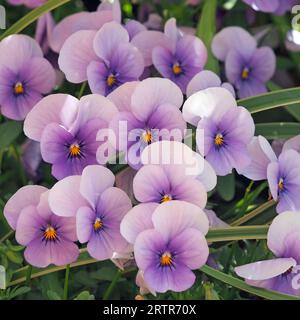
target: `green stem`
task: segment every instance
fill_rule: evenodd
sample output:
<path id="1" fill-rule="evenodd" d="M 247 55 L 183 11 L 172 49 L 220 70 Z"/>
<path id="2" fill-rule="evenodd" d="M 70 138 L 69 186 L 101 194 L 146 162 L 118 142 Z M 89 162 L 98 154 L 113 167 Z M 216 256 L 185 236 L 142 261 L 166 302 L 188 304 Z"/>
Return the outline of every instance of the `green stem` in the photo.
<path id="1" fill-rule="evenodd" d="M 14 234 L 14 232 L 15 231 L 11 230 L 0 239 L 0 243 L 4 243 L 3 242 L 10 238 L 10 236 Z"/>
<path id="2" fill-rule="evenodd" d="M 70 266 L 70 265 L 69 263 L 66 267 L 65 275 L 64 286 L 63 300 L 68 300 L 68 296 L 69 282 Z"/>
<path id="3" fill-rule="evenodd" d="M 231 226 L 236 227 L 234 226 L 239 226 L 246 223 L 247 222 L 265 211 L 275 205 L 275 201 L 273 200 L 271 200 L 263 204 L 249 213 L 231 223 Z"/>
<path id="4" fill-rule="evenodd" d="M 87 81 L 86 81 L 81 85 L 78 95 L 78 99 L 80 99 L 83 95 L 85 91 L 87 85 Z"/>
<path id="5" fill-rule="evenodd" d="M 103 298 L 103 300 L 108 300 L 114 288 L 121 276 L 122 272 L 119 270 L 118 269 L 112 281 L 104 293 Z"/>
<path id="6" fill-rule="evenodd" d="M 20 153 L 17 147 L 13 144 L 12 145 L 12 149 L 14 153 L 16 159 L 18 163 L 18 167 L 20 179 L 22 183 L 23 187 L 25 185 L 27 185 L 27 181 L 26 174 L 24 170 L 22 162 Z"/>
<path id="7" fill-rule="evenodd" d="M 31 276 L 33 267 L 30 265 L 28 265 L 28 268 L 26 274 L 26 282 L 25 282 L 27 286 L 29 286 L 31 281 Z"/>

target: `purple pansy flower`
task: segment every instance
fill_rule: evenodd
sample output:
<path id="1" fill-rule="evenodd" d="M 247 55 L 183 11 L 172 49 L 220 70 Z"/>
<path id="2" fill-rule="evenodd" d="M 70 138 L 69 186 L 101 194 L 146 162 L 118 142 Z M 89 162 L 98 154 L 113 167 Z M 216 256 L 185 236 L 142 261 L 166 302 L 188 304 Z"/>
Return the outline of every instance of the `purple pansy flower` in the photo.
<path id="1" fill-rule="evenodd" d="M 140 159 L 140 155 L 146 146 L 158 140 L 182 140 L 186 128 L 186 124 L 179 109 L 181 107 L 183 98 L 181 91 L 174 83 L 167 79 L 155 78 L 149 78 L 139 83 L 125 84 L 116 90 L 109 98 L 114 101 L 120 112 L 114 117 L 110 123 L 110 127 L 115 133 L 117 140 L 115 144 L 117 149 L 126 153 L 127 161 L 132 168 L 137 169 L 141 166 Z"/>
<path id="2" fill-rule="evenodd" d="M 60 21 L 54 28 L 49 38 L 50 45 L 51 49 L 57 53 L 59 53 L 65 41 L 73 34 L 79 31 L 84 30 L 99 30 L 104 24 L 113 20 L 112 12 L 108 10 L 107 11 L 87 12 L 81 12 L 70 15 Z"/>
<path id="3" fill-rule="evenodd" d="M 254 10 L 258 11 L 267 12 L 273 13 L 278 15 L 282 15 L 286 12 L 291 10 L 294 5 L 299 4 L 299 0 L 275 0 L 269 1 L 271 0 L 244 0 L 242 1 L 251 6 Z"/>
<path id="4" fill-rule="evenodd" d="M 152 58 L 155 68 L 159 71 L 161 75 L 174 81 L 181 89 L 185 94 L 187 85 L 194 75 L 203 69 L 207 59 L 207 51 L 202 41 L 195 36 L 184 34 L 176 27 L 176 19 L 172 18 L 166 22 L 164 33 L 165 32 L 166 37 L 170 40 L 170 46 L 167 50 L 165 47 L 154 47 L 152 54 Z"/>
<path id="5" fill-rule="evenodd" d="M 7 220 L 13 229 L 16 229 L 16 238 L 17 242 L 26 247 L 24 254 L 26 261 L 32 265 L 38 267 L 45 267 L 50 264 L 54 264 L 59 266 L 71 263 L 77 260 L 79 253 L 77 245 L 73 243 L 77 241 L 75 219 L 73 218 L 65 218 L 55 215 L 50 209 L 48 203 L 48 196 L 49 192 L 46 188 L 38 186 L 28 186 L 22 188 L 9 200 L 4 209 L 4 213 Z"/>
<path id="6" fill-rule="evenodd" d="M 30 8 L 34 8 L 42 5 L 48 0 L 8 0 L 6 1 L 12 5 L 16 5 L 14 6 L 20 5 L 24 5 Z"/>
<path id="7" fill-rule="evenodd" d="M 55 71 L 49 62 L 43 58 L 43 54 L 41 49 L 36 41 L 29 37 L 24 35 L 13 35 L 6 38 L 0 42 L 0 99 L 1 113 L 7 117 L 16 120 L 23 120 L 27 114 L 38 101 L 42 99 L 43 94 L 49 93 L 55 87 Z"/>
<path id="8" fill-rule="evenodd" d="M 71 35 L 65 42 L 60 52 L 59 61 L 59 65 L 69 81 L 75 83 L 79 83 L 87 80 L 92 92 L 107 95 L 123 83 L 130 81 L 138 80 L 144 70 L 144 64 L 142 54 L 129 41 L 129 35 L 125 28 L 115 22 L 110 22 L 105 24 L 97 33 L 95 30 L 85 30 L 79 31 Z"/>
<path id="9" fill-rule="evenodd" d="M 103 260 L 112 258 L 114 252 L 124 252 L 128 245 L 127 241 L 120 235 L 120 224 L 122 219 L 131 208 L 131 202 L 125 192 L 113 186 L 115 179 L 113 174 L 105 167 L 94 165 L 84 169 L 81 176 L 70 176 L 56 183 L 50 192 L 49 199 L 49 203 L 52 210 L 59 215 L 66 217 L 76 216 L 77 235 L 80 242 L 83 243 L 88 242 L 87 249 L 90 255 L 99 260 Z"/>
<path id="10" fill-rule="evenodd" d="M 52 50 L 58 53 L 61 49 L 65 41 L 73 34 L 78 31 L 83 30 L 93 30 L 98 31 L 104 24 L 109 22 L 114 21 L 121 24 L 121 12 L 120 5 L 119 1 L 102 1 L 98 8 L 97 12 L 81 12 L 70 15 L 60 21 L 55 27 L 50 37 L 50 43 Z M 139 22 L 135 20 L 130 20 L 125 23 L 124 27 L 128 32 L 130 40 L 138 33 L 147 30 L 145 26 Z"/>
<path id="11" fill-rule="evenodd" d="M 228 81 L 234 85 L 238 91 L 239 98 L 242 98 L 263 93 L 267 91 L 265 83 L 271 79 L 274 74 L 276 65 L 276 58 L 274 53 L 271 48 L 265 47 L 257 48 L 257 42 L 255 38 L 250 35 L 247 31 L 239 27 L 226 27 L 214 37 L 212 44 L 212 50 L 215 56 L 220 60 L 225 62 L 225 70 Z"/>
<path id="12" fill-rule="evenodd" d="M 278 213 L 288 210 L 300 210 L 300 200 L 299 196 L 300 190 L 300 156 L 295 150 L 289 150 L 282 153 L 278 158 L 278 162 L 273 162 L 268 165 L 267 172 L 267 176 L 270 190 L 272 195 L 274 199 L 279 201 L 276 209 Z"/>
<path id="13" fill-rule="evenodd" d="M 145 148 L 141 155 L 141 162 L 144 166 L 153 165 L 159 166 L 163 168 L 167 167 L 166 171 L 169 171 L 171 167 L 179 173 L 178 179 L 183 178 L 183 174 L 189 181 L 190 178 L 195 179 L 201 182 L 207 192 L 213 190 L 217 182 L 217 177 L 215 172 L 211 165 L 198 153 L 194 152 L 189 146 L 181 142 L 164 140 L 152 143 Z M 153 190 L 150 186 L 152 196 L 158 191 L 153 184 Z M 173 183 L 174 187 L 178 182 L 175 177 L 172 177 Z M 193 181 L 191 184 L 195 184 Z"/>
<path id="14" fill-rule="evenodd" d="M 248 147 L 249 154 L 251 158 L 251 163 L 240 171 L 240 173 L 252 180 L 262 180 L 267 179 L 272 196 L 278 203 L 276 210 L 279 213 L 288 210 L 300 210 L 300 202 L 299 198 L 300 186 L 300 154 L 288 147 L 284 148 L 282 152 L 277 159 L 276 155 L 267 140 L 264 137 L 260 136 L 258 137 L 254 137 Z"/>
<path id="15" fill-rule="evenodd" d="M 132 43 L 137 46 L 144 55 L 145 64 L 148 65 L 152 63 L 162 76 L 171 80 L 177 84 L 185 94 L 187 85 L 194 75 L 203 69 L 207 59 L 207 51 L 202 41 L 197 37 L 183 33 L 177 28 L 175 18 L 170 18 L 165 25 L 164 33 L 153 31 L 148 31 L 140 32 L 137 36 L 133 38 Z"/>
<path id="16" fill-rule="evenodd" d="M 188 97 L 197 92 L 208 88 L 215 87 L 222 87 L 228 90 L 235 98 L 235 92 L 233 87 L 230 83 L 226 82 L 222 83 L 218 75 L 217 76 L 214 72 L 207 70 L 203 70 L 195 75 L 188 84 L 187 87 L 186 93 L 187 97 Z"/>
<path id="17" fill-rule="evenodd" d="M 274 254 L 276 258 L 269 260 L 261 261 L 241 266 L 235 268 L 235 272 L 240 276 L 246 279 L 247 283 L 253 286 L 265 288 L 278 291 L 287 294 L 300 296 L 300 246 L 300 216 L 299 212 L 284 212 L 273 220 L 268 232 L 268 247 Z"/>
<path id="18" fill-rule="evenodd" d="M 209 252 L 205 236 L 208 230 L 208 221 L 205 215 L 201 216 L 201 209 L 195 205 L 181 201 L 171 201 L 160 205 L 156 208 L 152 216 L 153 228 L 145 230 L 139 233 L 135 240 L 134 247 L 134 252 L 137 265 L 143 272 L 145 281 L 153 291 L 160 292 L 165 292 L 168 290 L 179 292 L 186 290 L 194 284 L 196 278 L 192 270 L 197 269 L 206 263 Z"/>
<path id="19" fill-rule="evenodd" d="M 185 120 L 192 124 L 197 126 L 196 140 L 199 151 L 212 166 L 215 170 L 217 174 L 223 176 L 231 173 L 233 168 L 239 170 L 247 166 L 250 162 L 250 158 L 248 154 L 247 146 L 253 137 L 255 129 L 254 123 L 250 113 L 244 107 L 238 107 L 236 102 L 232 95 L 227 89 L 221 88 L 208 88 L 194 94 L 188 98 L 183 107 L 183 113 Z"/>
<path id="20" fill-rule="evenodd" d="M 201 209 L 205 207 L 207 199 L 207 193 L 202 183 L 193 177 L 186 175 L 184 166 L 180 165 L 173 165 L 146 165 L 139 169 L 133 180 L 133 188 L 135 197 L 139 202 L 146 203 L 150 202 L 161 203 L 176 200 L 181 200 L 192 203 L 199 206 Z"/>
<path id="21" fill-rule="evenodd" d="M 52 175 L 58 179 L 61 179 L 67 176 L 77 174 L 81 174 L 83 169 L 88 165 L 97 163 L 96 156 L 97 149 L 102 143 L 95 140 L 99 130 L 103 128 L 107 128 L 110 121 L 117 112 L 116 107 L 105 97 L 98 95 L 90 95 L 82 97 L 80 101 L 72 96 L 64 94 L 57 94 L 46 97 L 35 106 L 25 119 L 24 128 L 24 132 L 28 137 L 41 143 L 41 152 L 43 160 L 52 164 Z"/>
<path id="22" fill-rule="evenodd" d="M 296 137 L 291 138 L 284 142 L 283 146 L 282 151 L 293 150 L 297 151 L 300 155 L 300 135 L 294 136 Z"/>

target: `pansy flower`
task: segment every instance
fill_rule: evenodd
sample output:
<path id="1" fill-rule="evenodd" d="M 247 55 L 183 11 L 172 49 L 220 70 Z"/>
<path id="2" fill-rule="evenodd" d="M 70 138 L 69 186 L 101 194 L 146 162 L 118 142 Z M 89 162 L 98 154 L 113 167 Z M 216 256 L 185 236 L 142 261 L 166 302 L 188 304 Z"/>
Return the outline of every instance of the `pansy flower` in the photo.
<path id="1" fill-rule="evenodd" d="M 282 151 L 283 151 L 292 150 L 290 149 L 297 151 L 300 155 L 300 135 L 298 135 L 296 136 L 291 138 L 284 142 L 282 149 Z"/>
<path id="2" fill-rule="evenodd" d="M 110 127 L 114 132 L 117 139 L 115 143 L 118 150 L 125 152 L 128 163 L 132 168 L 137 169 L 141 167 L 140 159 L 140 155 L 146 146 L 156 141 L 163 140 L 172 140 L 181 141 L 184 136 L 184 132 L 186 128 L 186 124 L 179 109 L 182 105 L 183 97 L 180 89 L 174 83 L 167 79 L 155 78 L 150 78 L 138 83 L 129 83 L 125 84 L 112 93 L 109 97 L 116 105 L 120 111 L 110 122 Z"/>
<path id="3" fill-rule="evenodd" d="M 268 180 L 269 188 L 274 200 L 279 201 L 276 210 L 279 213 L 289 210 L 300 210 L 300 204 L 299 196 L 300 188 L 300 154 L 288 146 L 284 147 L 282 152 L 277 159 L 277 157 L 267 140 L 261 136 L 254 137 L 248 147 L 249 154 L 251 158 L 251 163 L 240 171 L 240 173 L 252 180 Z M 288 143 L 294 143 L 292 141 Z"/>
<path id="4" fill-rule="evenodd" d="M 225 66 L 226 76 L 229 82 L 235 86 L 238 91 L 239 98 L 242 98 L 263 93 L 267 91 L 265 83 L 271 79 L 274 74 L 276 65 L 276 58 L 274 53 L 270 47 L 263 47 L 257 48 L 257 40 L 245 30 L 239 27 L 226 27 L 214 37 L 212 44 L 212 50 L 215 56 L 220 60 L 225 62 Z"/>
<path id="5" fill-rule="evenodd" d="M 188 97 L 197 92 L 208 88 L 217 87 L 222 87 L 228 90 L 235 98 L 235 91 L 233 87 L 230 83 L 226 82 L 222 83 L 221 80 L 218 75 L 217 76 L 214 72 L 207 70 L 203 70 L 196 74 L 187 85 L 186 93 L 187 97 Z"/>
<path id="6" fill-rule="evenodd" d="M 174 201 L 160 204 L 155 210 L 152 216 L 153 228 L 145 230 L 139 233 L 135 240 L 134 247 L 135 260 L 139 269 L 143 271 L 144 280 L 154 292 L 165 292 L 168 290 L 179 292 L 187 290 L 194 284 L 196 277 L 192 270 L 197 269 L 206 263 L 209 252 L 205 236 L 208 230 L 208 221 L 205 215 L 202 215 L 199 207 L 189 203 L 178 201 Z"/>
<path id="7" fill-rule="evenodd" d="M 20 189 L 7 203 L 4 209 L 5 216 L 12 228 L 16 230 L 16 239 L 18 243 L 26 247 L 24 254 L 26 261 L 32 265 L 41 268 L 53 264 L 60 266 L 68 264 L 77 260 L 79 253 L 77 245 L 73 242 L 77 241 L 75 219 L 60 217 L 54 214 L 50 209 L 48 203 L 48 198 L 49 192 L 46 188 L 39 186 L 28 186 Z"/>
<path id="8" fill-rule="evenodd" d="M 244 2 L 250 6 L 255 10 L 269 13 L 273 13 L 277 15 L 282 15 L 286 12 L 291 10 L 294 5 L 299 4 L 299 0 L 271 0 L 273 1 L 267 0 L 243 0 L 243 3 Z"/>
<path id="9" fill-rule="evenodd" d="M 34 8 L 42 5 L 48 0 L 7 0 L 7 1 L 9 4 L 17 6 L 18 5 L 22 5 L 26 6 L 30 8 Z"/>
<path id="10" fill-rule="evenodd" d="M 43 57 L 43 53 L 37 42 L 28 36 L 24 35 L 13 35 L 6 38 L 0 42 L 0 101 L 1 113 L 7 117 L 16 120 L 23 120 L 27 114 L 38 101 L 42 99 L 43 95 L 49 93 L 54 87 L 56 78 L 54 69 L 48 61 Z"/>
<path id="11" fill-rule="evenodd" d="M 161 203 L 176 200 L 183 200 L 197 205 L 201 208 L 205 207 L 207 199 L 207 194 L 205 189 L 201 182 L 193 177 L 186 176 L 184 166 L 176 165 L 145 165 L 138 171 L 133 180 L 133 187 L 135 198 L 140 202 L 150 202 Z"/>
<path id="12" fill-rule="evenodd" d="M 172 18 L 167 21 L 164 30 L 164 34 L 156 31 L 148 31 L 140 32 L 137 36 L 133 38 L 132 43 L 138 47 L 144 54 L 144 58 L 146 62 L 153 62 L 153 64 L 162 76 L 171 80 L 177 84 L 185 94 L 187 85 L 194 75 L 203 69 L 207 59 L 207 51 L 202 41 L 198 38 L 192 35 L 185 34 L 176 27 L 176 19 Z"/>
<path id="13" fill-rule="evenodd" d="M 113 186 L 115 180 L 114 176 L 109 169 L 101 166 L 93 165 L 84 169 L 81 176 L 70 176 L 56 183 L 50 192 L 49 199 L 49 203 L 52 210 L 60 216 L 69 217 L 76 217 L 77 236 L 81 243 L 87 243 L 87 249 L 90 255 L 99 260 L 104 260 L 112 258 L 114 252 L 124 252 L 128 245 L 127 241 L 120 235 L 120 224 L 122 219 L 131 208 L 131 202 L 125 192 Z"/>
<path id="14" fill-rule="evenodd" d="M 291 212 L 288 211 L 281 214 L 274 219 L 269 229 L 267 239 L 268 248 L 272 251 L 275 256 L 273 259 L 256 262 L 241 266 L 235 268 L 235 271 L 240 277 L 245 278 L 247 283 L 253 286 L 260 287 L 281 292 L 287 294 L 300 296 L 300 250 L 299 246 L 300 240 L 300 212 Z"/>
<path id="15" fill-rule="evenodd" d="M 24 131 L 27 136 L 32 139 L 40 142 L 41 152 L 43 160 L 52 164 L 52 173 L 58 180 L 70 175 L 81 174 L 83 169 L 88 165 L 97 164 L 96 155 L 97 150 L 101 143 L 95 140 L 99 129 L 107 128 L 110 121 L 117 112 L 116 108 L 111 101 L 100 95 L 92 95 L 84 96 L 79 100 L 72 96 L 64 94 L 56 94 L 46 97 L 35 106 L 25 119 L 24 127 Z"/>
<path id="16" fill-rule="evenodd" d="M 196 140 L 199 151 L 212 166 L 215 170 L 217 174 L 223 176 L 231 173 L 233 168 L 239 170 L 250 164 L 250 158 L 248 154 L 247 146 L 253 137 L 255 129 L 253 120 L 250 113 L 243 107 L 238 107 L 234 98 L 228 90 L 223 88 L 208 88 L 194 94 L 188 98 L 183 107 L 183 115 L 186 121 L 197 126 Z"/>
<path id="17" fill-rule="evenodd" d="M 107 95 L 123 83 L 130 81 L 138 80 L 144 70 L 144 64 L 142 55 L 137 48 L 129 42 L 129 35 L 126 29 L 116 22 L 110 22 L 105 24 L 98 32 L 94 30 L 85 30 L 79 31 L 71 35 L 65 42 L 60 52 L 59 61 L 59 65 L 61 69 L 65 74 L 68 81 L 75 83 L 79 83 L 87 80 L 92 92 Z"/>

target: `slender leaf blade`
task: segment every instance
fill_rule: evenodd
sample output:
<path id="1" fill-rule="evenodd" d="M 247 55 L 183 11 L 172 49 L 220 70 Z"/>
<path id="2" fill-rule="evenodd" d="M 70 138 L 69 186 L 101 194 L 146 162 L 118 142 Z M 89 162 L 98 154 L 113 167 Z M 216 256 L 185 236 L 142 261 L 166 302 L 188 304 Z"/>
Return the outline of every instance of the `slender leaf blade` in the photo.
<path id="1" fill-rule="evenodd" d="M 268 139 L 287 139 L 295 136 L 299 134 L 300 132 L 300 123 L 288 123 L 281 122 L 277 123 L 264 123 L 256 124 L 256 135 L 261 135 Z"/>
<path id="2" fill-rule="evenodd" d="M 272 109 L 296 104 L 296 103 L 300 103 L 300 86 L 295 88 L 287 89 L 274 91 L 264 94 L 247 98 L 245 99 L 238 100 L 238 105 L 247 108 L 251 113 L 255 113 Z"/>
<path id="3" fill-rule="evenodd" d="M 199 270 L 201 271 L 207 275 L 210 276 L 231 286 L 254 295 L 270 300 L 300 300 L 300 297 L 289 295 L 284 294 L 270 290 L 265 290 L 267 289 L 253 287 L 247 284 L 243 281 L 232 276 L 224 273 L 220 271 L 205 265 Z"/>
<path id="4" fill-rule="evenodd" d="M 196 34 L 204 43 L 207 49 L 208 53 L 208 59 L 206 64 L 205 69 L 210 70 L 216 73 L 219 73 L 219 65 L 217 59 L 213 55 L 211 48 L 211 43 L 214 36 L 216 32 L 216 22 L 217 4 L 217 0 L 205 0 L 199 22 L 197 28 Z"/>
<path id="5" fill-rule="evenodd" d="M 10 35 L 19 33 L 32 23 L 36 21 L 38 18 L 46 13 L 51 11 L 60 6 L 66 3 L 72 1 L 70 0 L 49 0 L 43 5 L 31 11 L 26 15 L 24 17 L 20 19 L 8 29 L 0 36 L 0 41 L 2 40 L 6 37 Z"/>

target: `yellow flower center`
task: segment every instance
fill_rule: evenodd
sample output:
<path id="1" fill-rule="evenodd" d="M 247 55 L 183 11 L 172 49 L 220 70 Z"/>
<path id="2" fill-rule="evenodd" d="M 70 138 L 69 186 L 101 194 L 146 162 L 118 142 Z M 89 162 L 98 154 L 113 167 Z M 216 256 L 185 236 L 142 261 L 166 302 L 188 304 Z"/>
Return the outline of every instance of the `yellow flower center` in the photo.
<path id="1" fill-rule="evenodd" d="M 149 130 L 148 130 L 144 132 L 142 136 L 143 141 L 146 143 L 151 143 L 153 138 L 152 135 L 151 131 Z"/>
<path id="2" fill-rule="evenodd" d="M 161 255 L 160 262 L 162 266 L 170 266 L 172 265 L 173 261 L 171 253 L 167 252 L 165 252 L 165 253 Z"/>
<path id="3" fill-rule="evenodd" d="M 100 230 L 103 226 L 103 223 L 101 219 L 100 218 L 96 218 L 96 219 L 93 226 L 95 231 L 96 231 Z"/>
<path id="4" fill-rule="evenodd" d="M 278 184 L 278 188 L 282 191 L 284 188 L 284 182 L 282 178 L 280 178 Z"/>
<path id="5" fill-rule="evenodd" d="M 70 157 L 77 157 L 81 155 L 81 149 L 79 145 L 80 144 L 75 143 L 77 144 L 74 144 L 70 145 L 69 149 L 69 153 Z"/>
<path id="6" fill-rule="evenodd" d="M 163 196 L 161 200 L 161 203 L 168 202 L 172 200 L 172 196 L 167 194 Z"/>
<path id="7" fill-rule="evenodd" d="M 116 82 L 116 77 L 112 74 L 111 74 L 107 77 L 106 82 L 109 87 L 113 86 Z"/>
<path id="8" fill-rule="evenodd" d="M 244 79 L 244 80 L 248 79 L 249 75 L 249 69 L 246 67 L 245 67 L 242 72 L 242 79 Z"/>
<path id="9" fill-rule="evenodd" d="M 17 82 L 15 85 L 14 90 L 15 94 L 20 95 L 18 94 L 23 94 L 24 92 L 24 88 L 22 83 L 21 82 Z"/>
<path id="10" fill-rule="evenodd" d="M 174 74 L 174 75 L 178 75 L 182 73 L 182 69 L 180 65 L 178 63 L 174 63 L 172 69 L 172 70 Z"/>
<path id="11" fill-rule="evenodd" d="M 222 134 L 221 135 L 220 133 L 216 135 L 214 141 L 215 145 L 218 146 L 222 146 L 224 142 L 224 138 Z"/>
<path id="12" fill-rule="evenodd" d="M 43 236 L 46 241 L 53 241 L 57 239 L 57 232 L 53 227 L 49 225 L 46 229 L 45 228 L 44 234 Z"/>

